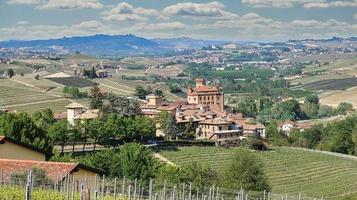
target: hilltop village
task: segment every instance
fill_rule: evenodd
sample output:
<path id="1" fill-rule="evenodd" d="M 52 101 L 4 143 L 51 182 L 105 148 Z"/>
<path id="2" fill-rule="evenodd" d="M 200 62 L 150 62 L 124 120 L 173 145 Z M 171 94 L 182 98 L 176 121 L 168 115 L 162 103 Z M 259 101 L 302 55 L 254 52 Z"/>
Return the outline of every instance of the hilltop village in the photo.
<path id="1" fill-rule="evenodd" d="M 162 97 L 154 94 L 148 94 L 145 101 L 141 101 L 140 109 L 142 114 L 150 118 L 155 120 L 158 115 L 162 112 L 166 112 L 175 116 L 178 125 L 184 126 L 189 123 L 195 131 L 195 139 L 202 140 L 210 140 L 216 142 L 216 145 L 233 144 L 238 145 L 241 140 L 247 137 L 265 138 L 265 126 L 253 121 L 253 119 L 243 118 L 242 113 L 233 113 L 229 107 L 224 105 L 224 93 L 216 86 L 209 86 L 205 84 L 205 80 L 199 78 L 195 80 L 196 85 L 187 89 L 187 100 L 167 101 L 163 101 Z M 75 121 L 87 119 L 96 119 L 99 115 L 99 109 L 89 109 L 78 103 L 72 103 L 66 106 L 67 112 L 55 113 L 55 118 L 60 119 L 66 118 L 69 123 L 74 125 Z M 165 137 L 159 122 L 157 122 L 156 129 L 156 137 Z"/>

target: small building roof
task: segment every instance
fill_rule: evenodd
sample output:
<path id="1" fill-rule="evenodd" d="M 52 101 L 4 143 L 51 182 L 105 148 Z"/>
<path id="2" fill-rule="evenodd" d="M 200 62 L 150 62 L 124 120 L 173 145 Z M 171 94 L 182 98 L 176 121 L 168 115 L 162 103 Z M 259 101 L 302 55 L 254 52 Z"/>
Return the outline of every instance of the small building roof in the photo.
<path id="1" fill-rule="evenodd" d="M 77 163 L 53 162 L 42 161 L 24 160 L 1 159 L 0 160 L 0 169 L 4 170 L 8 176 L 9 176 L 14 173 L 18 173 L 25 172 L 34 168 L 36 168 L 41 169 L 45 171 L 47 175 L 52 181 L 57 182 L 61 180 L 68 174 L 69 174 L 78 169 L 83 169 L 94 172 L 95 173 L 102 174 L 101 170 L 96 169 Z"/>
<path id="2" fill-rule="evenodd" d="M 99 113 L 99 109 L 93 109 L 91 110 L 86 110 L 85 112 L 78 114 L 75 116 L 74 115 L 74 119 L 94 119 L 98 117 Z"/>
<path id="3" fill-rule="evenodd" d="M 212 119 L 207 119 L 199 123 L 204 124 L 211 124 L 216 125 L 225 124 L 229 124 L 231 123 L 226 120 L 219 118 L 214 118 Z"/>

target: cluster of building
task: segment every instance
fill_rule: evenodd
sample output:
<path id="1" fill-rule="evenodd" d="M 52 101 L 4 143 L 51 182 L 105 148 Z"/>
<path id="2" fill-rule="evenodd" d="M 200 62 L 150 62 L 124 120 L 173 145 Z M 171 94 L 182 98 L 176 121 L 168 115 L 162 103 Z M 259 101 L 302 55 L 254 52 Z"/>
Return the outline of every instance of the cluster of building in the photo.
<path id="1" fill-rule="evenodd" d="M 196 139 L 201 139 L 215 141 L 217 145 L 232 144 L 239 144 L 242 139 L 249 137 L 265 138 L 265 126 L 256 122 L 253 120 L 248 118 L 244 118 L 241 113 L 233 113 L 230 108 L 224 105 L 224 93 L 216 86 L 207 86 L 204 79 L 195 79 L 196 85 L 197 86 L 188 88 L 186 100 L 180 100 L 173 102 L 168 102 L 163 100 L 162 97 L 152 94 L 147 95 L 146 100 L 140 106 L 143 115 L 153 119 L 161 112 L 167 112 L 175 116 L 178 125 L 183 126 L 188 123 L 190 123 L 194 130 Z M 55 119 L 66 119 L 70 124 L 74 125 L 76 121 L 86 119 L 96 119 L 99 115 L 99 110 L 95 109 L 89 109 L 78 103 L 72 103 L 66 107 L 67 111 L 60 113 L 55 113 Z M 159 124 L 157 124 L 156 137 L 164 137 L 165 135 L 161 129 Z"/>
<path id="2" fill-rule="evenodd" d="M 243 118 L 241 114 L 231 112 L 229 108 L 225 107 L 224 102 L 224 94 L 218 87 L 206 85 L 204 79 L 195 79 L 196 85 L 197 86 L 188 88 L 186 101 L 168 102 L 163 101 L 161 97 L 151 94 L 147 96 L 147 102 L 140 106 L 143 114 L 151 118 L 155 118 L 160 112 L 168 112 L 174 115 L 178 124 L 192 123 L 196 131 L 196 139 L 203 139 L 215 141 L 217 145 L 232 144 L 238 144 L 243 139 L 247 137 L 252 137 L 265 138 L 265 126 L 247 118 Z M 157 136 L 165 136 L 163 132 L 158 127 Z"/>

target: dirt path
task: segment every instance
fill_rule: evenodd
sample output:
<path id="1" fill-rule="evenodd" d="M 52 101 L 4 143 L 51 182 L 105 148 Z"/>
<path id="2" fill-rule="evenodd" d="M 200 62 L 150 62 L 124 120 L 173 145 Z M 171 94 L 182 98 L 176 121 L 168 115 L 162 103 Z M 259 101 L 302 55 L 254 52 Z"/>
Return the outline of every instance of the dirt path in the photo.
<path id="1" fill-rule="evenodd" d="M 160 160 L 161 161 L 162 161 L 167 164 L 174 166 L 176 166 L 176 164 L 172 162 L 158 153 L 154 153 L 154 157 Z"/>

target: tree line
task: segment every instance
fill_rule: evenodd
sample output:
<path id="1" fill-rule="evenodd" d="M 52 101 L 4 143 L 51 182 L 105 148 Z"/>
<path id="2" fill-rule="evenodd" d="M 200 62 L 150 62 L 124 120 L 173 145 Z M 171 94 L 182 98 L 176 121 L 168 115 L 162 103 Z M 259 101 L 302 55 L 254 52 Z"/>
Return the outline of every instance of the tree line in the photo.
<path id="1" fill-rule="evenodd" d="M 121 178 L 125 178 L 131 180 L 137 179 L 143 183 L 147 183 L 150 178 L 154 180 L 156 186 L 161 187 L 166 183 L 166 187 L 171 188 L 181 183 L 191 183 L 194 188 L 201 190 L 206 189 L 210 186 L 214 185 L 218 187 L 222 187 L 227 189 L 238 190 L 242 188 L 246 190 L 257 191 L 270 190 L 269 183 L 262 167 L 262 161 L 253 153 L 249 150 L 243 148 L 237 150 L 229 160 L 229 164 L 225 167 L 217 170 L 207 166 L 203 166 L 201 163 L 195 162 L 190 163 L 181 167 L 164 164 L 153 157 L 153 152 L 148 148 L 136 143 L 127 143 L 115 149 L 109 149 L 81 156 L 76 157 L 69 154 L 62 156 L 57 155 L 52 158 L 53 161 L 78 161 L 89 166 L 100 169 L 106 173 L 107 177 L 112 178 L 116 177 Z"/>

